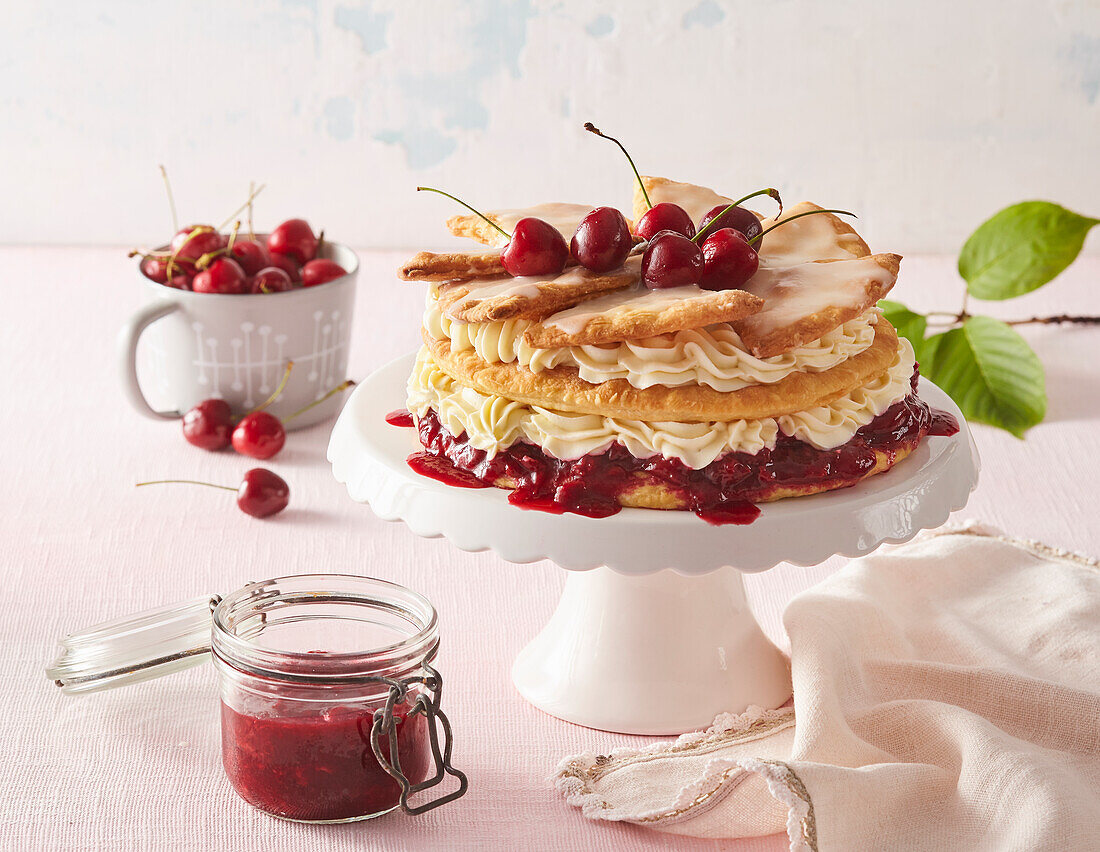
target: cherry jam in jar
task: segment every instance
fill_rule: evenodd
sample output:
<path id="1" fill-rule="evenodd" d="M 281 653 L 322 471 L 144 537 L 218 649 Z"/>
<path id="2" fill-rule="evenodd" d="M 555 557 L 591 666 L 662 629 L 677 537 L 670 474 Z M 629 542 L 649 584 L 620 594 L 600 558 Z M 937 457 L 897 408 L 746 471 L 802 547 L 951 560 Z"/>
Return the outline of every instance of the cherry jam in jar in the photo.
<path id="1" fill-rule="evenodd" d="M 214 611 L 211 648 L 221 687 L 222 762 L 231 785 L 247 803 L 282 819 L 315 823 L 351 822 L 379 816 L 400 807 L 413 814 L 458 797 L 465 789 L 465 778 L 449 766 L 450 732 L 446 717 L 437 709 L 442 682 L 431 665 L 439 644 L 436 612 L 425 598 L 399 585 L 362 577 L 328 574 L 287 577 L 251 584 L 223 599 Z M 418 808 L 408 806 L 407 796 L 438 783 L 446 772 L 460 779 L 460 789 Z M 446 742 L 441 749 L 436 726 L 442 726 Z"/>

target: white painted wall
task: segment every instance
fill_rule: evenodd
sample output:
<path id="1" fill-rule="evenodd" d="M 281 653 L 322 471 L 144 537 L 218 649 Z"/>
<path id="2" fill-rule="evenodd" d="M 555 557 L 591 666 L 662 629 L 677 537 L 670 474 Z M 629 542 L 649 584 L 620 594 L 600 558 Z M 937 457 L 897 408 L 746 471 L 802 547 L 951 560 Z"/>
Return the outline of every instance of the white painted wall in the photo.
<path id="1" fill-rule="evenodd" d="M 1100 216 L 1100 4 L 1086 0 L 930 0 L 918 3 L 877 0 L 615 0 L 603 3 L 503 0 L 456 2 L 397 0 L 194 0 L 179 2 L 7 3 L 0 35 L 0 242 L 149 243 L 171 229 L 155 165 L 168 164 L 184 220 L 220 220 L 242 199 L 250 179 L 268 183 L 257 210 L 261 225 L 302 214 L 337 238 L 359 245 L 416 246 L 444 241 L 441 220 L 454 211 L 444 199 L 412 192 L 417 182 L 441 185 L 486 208 L 557 199 L 628 205 L 631 178 L 616 149 L 580 130 L 586 119 L 625 139 L 643 171 L 716 185 L 731 195 L 774 183 L 791 202 L 804 198 L 859 211 L 873 246 L 903 251 L 955 251 L 972 228 L 1003 204 L 1029 197 L 1045 197 Z"/>

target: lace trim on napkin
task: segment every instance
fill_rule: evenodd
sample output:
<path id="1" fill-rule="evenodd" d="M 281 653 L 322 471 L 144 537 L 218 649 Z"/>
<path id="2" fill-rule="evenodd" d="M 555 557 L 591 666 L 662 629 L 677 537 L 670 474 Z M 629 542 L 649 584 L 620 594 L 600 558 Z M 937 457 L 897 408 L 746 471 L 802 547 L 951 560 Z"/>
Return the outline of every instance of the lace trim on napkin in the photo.
<path id="1" fill-rule="evenodd" d="M 628 766 L 687 751 L 703 754 L 720 749 L 733 743 L 743 743 L 769 736 L 794 725 L 794 710 L 790 707 L 771 710 L 753 706 L 740 715 L 722 714 L 717 717 L 712 727 L 703 732 L 694 732 L 682 735 L 671 745 L 661 742 L 639 749 L 627 748 L 616 749 L 608 755 L 587 753 L 563 760 L 555 775 L 555 785 L 569 803 L 579 808 L 587 818 L 648 823 L 677 821 L 714 805 L 737 786 L 727 782 L 737 771 L 759 771 L 772 781 L 768 771 L 742 766 L 732 761 L 717 759 L 708 764 L 704 777 L 685 787 L 671 807 L 650 812 L 627 814 L 617 811 L 593 789 L 592 784 L 604 776 Z M 802 787 L 808 817 L 811 821 L 808 833 L 812 836 L 812 804 Z M 764 761 L 751 761 L 762 766 Z M 776 780 L 783 773 L 775 772 Z"/>
<path id="2" fill-rule="evenodd" d="M 795 724 L 793 707 L 768 710 L 753 706 L 741 715 L 725 714 L 718 716 L 710 730 L 682 735 L 670 746 L 661 742 L 639 749 L 623 748 L 606 755 L 587 753 L 562 761 L 555 776 L 555 785 L 569 803 L 581 809 L 587 818 L 665 826 L 699 815 L 723 800 L 751 773 L 763 778 L 772 796 L 788 808 L 787 831 L 793 852 L 818 852 L 817 835 L 813 802 L 805 785 L 789 764 L 778 760 L 716 758 L 708 763 L 702 778 L 684 787 L 670 807 L 643 813 L 626 813 L 604 800 L 592 785 L 600 779 L 622 768 L 688 751 L 703 754 L 734 743 L 743 743 L 773 735 Z M 1022 549 L 1039 558 L 1056 560 L 1091 569 L 1100 569 L 1100 560 L 1031 540 L 1019 539 L 1006 535 L 995 528 L 973 520 L 921 532 L 916 540 L 955 535 L 991 538 Z M 886 549 L 905 545 L 887 545 Z"/>

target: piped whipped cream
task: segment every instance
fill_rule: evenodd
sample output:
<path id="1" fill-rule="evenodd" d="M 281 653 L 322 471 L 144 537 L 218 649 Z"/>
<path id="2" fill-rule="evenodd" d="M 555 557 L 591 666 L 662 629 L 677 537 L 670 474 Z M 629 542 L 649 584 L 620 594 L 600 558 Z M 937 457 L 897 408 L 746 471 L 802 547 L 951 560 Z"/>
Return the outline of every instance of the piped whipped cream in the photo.
<path id="1" fill-rule="evenodd" d="M 516 402 L 497 395 L 486 394 L 459 383 L 438 366 L 426 348 L 421 349 L 409 381 L 407 407 L 416 417 L 422 417 L 429 408 L 435 410 L 442 424 L 456 437 L 465 434 L 470 445 L 492 456 L 517 441 L 532 442 L 560 460 L 605 452 L 615 441 L 624 445 L 633 456 L 676 458 L 692 469 L 701 469 L 728 452 L 757 453 L 765 447 L 773 448 L 780 431 L 819 449 L 831 449 L 847 442 L 861 428 L 911 392 L 910 382 L 915 358 L 911 344 L 902 338 L 893 365 L 874 380 L 827 404 L 776 418 L 719 422 L 641 421 L 565 412 Z"/>
<path id="2" fill-rule="evenodd" d="M 473 350 L 480 359 L 489 363 L 516 363 L 537 373 L 563 365 L 577 368 L 582 379 L 593 384 L 623 378 L 639 390 L 659 385 L 673 387 L 700 383 L 720 392 L 731 392 L 751 385 L 772 384 L 795 372 L 819 372 L 828 370 L 871 347 L 880 310 L 874 309 L 832 330 L 819 339 L 782 354 L 760 359 L 749 354 L 738 335 L 728 323 L 620 343 L 539 349 L 524 342 L 524 332 L 530 323 L 524 320 L 482 323 L 460 323 L 443 314 L 433 294 L 429 294 L 422 324 L 432 338 L 450 340 L 453 351 Z"/>

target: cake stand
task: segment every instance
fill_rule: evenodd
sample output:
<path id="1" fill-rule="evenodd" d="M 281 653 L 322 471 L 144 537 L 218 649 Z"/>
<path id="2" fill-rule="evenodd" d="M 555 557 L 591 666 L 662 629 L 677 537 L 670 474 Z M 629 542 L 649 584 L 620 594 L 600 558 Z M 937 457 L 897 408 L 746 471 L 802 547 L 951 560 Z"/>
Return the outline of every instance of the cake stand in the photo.
<path id="1" fill-rule="evenodd" d="M 780 707 L 791 695 L 788 661 L 764 635 L 748 606 L 742 572 L 759 572 L 783 562 L 804 566 L 816 564 L 836 554 L 854 557 L 868 553 L 884 542 L 904 542 L 921 530 L 942 525 L 952 511 L 962 508 L 977 481 L 980 462 L 969 430 L 956 405 L 932 383 L 922 380 L 919 394 L 927 403 L 953 413 L 961 426 L 957 436 L 928 438 L 892 471 L 843 490 L 763 505 L 760 517 L 748 526 L 711 526 L 690 512 L 627 509 L 605 519 L 522 510 L 509 504 L 505 490 L 455 488 L 418 475 L 405 464 L 408 455 L 421 449 L 414 430 L 387 425 L 384 415 L 402 406 L 415 355 L 409 354 L 383 367 L 356 388 L 334 427 L 327 453 L 335 475 L 356 501 L 367 503 L 384 520 L 400 520 L 421 537 L 445 537 L 463 551 L 493 550 L 506 560 L 520 564 L 548 558 L 569 572 L 561 599 L 548 623 L 517 656 L 512 672 L 515 685 L 528 701 L 548 713 L 577 724 L 613 732 L 654 735 L 675 734 L 708 726 L 719 712 L 742 712 L 747 706 Z"/>

